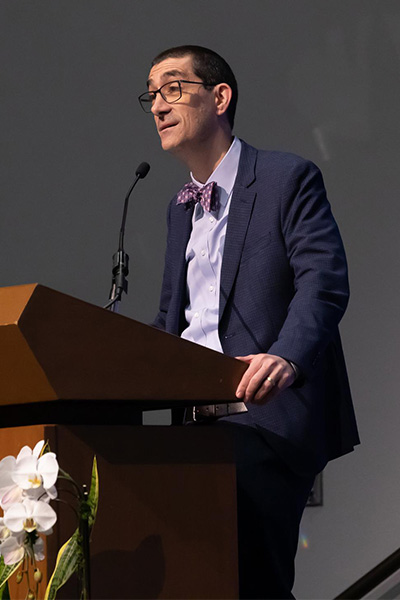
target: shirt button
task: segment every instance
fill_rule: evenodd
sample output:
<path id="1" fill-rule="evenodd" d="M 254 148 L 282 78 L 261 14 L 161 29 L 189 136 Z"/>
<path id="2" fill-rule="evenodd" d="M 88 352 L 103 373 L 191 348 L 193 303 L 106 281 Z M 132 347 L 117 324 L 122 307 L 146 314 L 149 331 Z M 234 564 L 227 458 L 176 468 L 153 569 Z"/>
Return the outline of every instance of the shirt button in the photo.
<path id="1" fill-rule="evenodd" d="M 212 217 L 209 217 L 210 222 L 213 223 L 215 221 L 214 217 L 210 216 Z"/>
<path id="2" fill-rule="evenodd" d="M 214 291 L 214 286 L 212 285 L 209 286 L 209 290 L 210 292 Z"/>
<path id="3" fill-rule="evenodd" d="M 194 317 L 197 318 L 199 317 L 199 313 L 197 311 L 195 314 L 194 312 Z"/>
<path id="4" fill-rule="evenodd" d="M 203 258 L 206 254 L 206 252 L 203 248 L 203 250 L 201 250 L 201 256 L 203 256 Z"/>

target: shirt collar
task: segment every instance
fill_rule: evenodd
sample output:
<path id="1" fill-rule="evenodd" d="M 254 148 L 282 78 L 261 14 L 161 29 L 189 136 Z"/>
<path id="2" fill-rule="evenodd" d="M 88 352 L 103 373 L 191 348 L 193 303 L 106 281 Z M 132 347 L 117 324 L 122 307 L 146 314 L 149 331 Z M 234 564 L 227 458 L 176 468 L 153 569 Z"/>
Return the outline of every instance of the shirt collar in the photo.
<path id="1" fill-rule="evenodd" d="M 225 206 L 233 188 L 237 174 L 241 150 L 241 141 L 235 136 L 233 141 L 228 151 L 208 179 L 205 184 L 198 182 L 190 172 L 190 175 L 192 180 L 197 186 L 202 187 L 211 181 L 215 181 L 219 187 L 220 197 L 220 204 L 223 208 Z"/>

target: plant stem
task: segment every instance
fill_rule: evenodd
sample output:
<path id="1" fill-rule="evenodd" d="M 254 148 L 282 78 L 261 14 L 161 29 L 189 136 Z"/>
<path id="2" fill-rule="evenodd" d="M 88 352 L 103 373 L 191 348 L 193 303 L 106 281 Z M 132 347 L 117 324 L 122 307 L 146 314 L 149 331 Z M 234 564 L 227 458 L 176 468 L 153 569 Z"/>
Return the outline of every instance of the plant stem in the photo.
<path id="1" fill-rule="evenodd" d="M 81 505 L 80 516 L 80 522 L 79 526 L 82 542 L 82 552 L 83 556 L 82 571 L 82 592 L 83 600 L 90 600 L 91 596 L 90 577 L 90 551 L 89 528 L 88 494 L 86 485 L 83 485 L 83 497 L 84 499 Z"/>
<path id="2" fill-rule="evenodd" d="M 68 473 L 61 469 L 59 469 L 59 472 L 58 479 L 65 479 L 72 483 L 76 490 L 77 490 L 80 500 L 83 500 L 83 495 L 80 487 L 75 481 Z"/>

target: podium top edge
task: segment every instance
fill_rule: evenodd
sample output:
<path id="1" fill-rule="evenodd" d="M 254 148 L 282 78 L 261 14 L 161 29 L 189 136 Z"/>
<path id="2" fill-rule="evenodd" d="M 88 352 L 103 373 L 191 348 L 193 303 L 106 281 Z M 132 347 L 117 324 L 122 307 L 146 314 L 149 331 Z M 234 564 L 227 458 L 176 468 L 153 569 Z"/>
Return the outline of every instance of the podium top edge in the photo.
<path id="1" fill-rule="evenodd" d="M 25 284 L 0 288 L 0 326 L 16 324 L 21 316 L 32 295 L 39 284 L 36 283 L 32 284 Z"/>

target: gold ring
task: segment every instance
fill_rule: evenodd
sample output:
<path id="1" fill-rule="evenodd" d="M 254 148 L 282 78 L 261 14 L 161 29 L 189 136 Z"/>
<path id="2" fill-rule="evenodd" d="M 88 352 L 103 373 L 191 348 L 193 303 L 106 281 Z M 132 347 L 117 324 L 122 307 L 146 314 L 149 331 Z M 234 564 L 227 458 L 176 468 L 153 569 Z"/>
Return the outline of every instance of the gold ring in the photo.
<path id="1" fill-rule="evenodd" d="M 269 376 L 268 375 L 267 379 L 274 387 L 276 384 L 273 378 Z"/>

